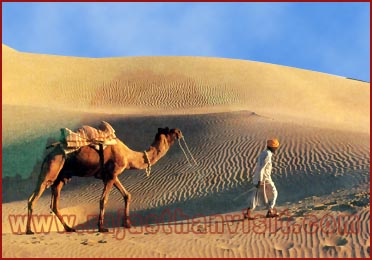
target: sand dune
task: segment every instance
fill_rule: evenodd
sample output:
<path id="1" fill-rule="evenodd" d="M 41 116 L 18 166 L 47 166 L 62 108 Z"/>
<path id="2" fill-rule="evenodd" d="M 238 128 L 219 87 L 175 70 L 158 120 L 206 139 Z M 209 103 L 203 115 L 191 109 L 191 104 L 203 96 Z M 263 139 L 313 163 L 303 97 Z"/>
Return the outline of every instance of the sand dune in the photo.
<path id="1" fill-rule="evenodd" d="M 370 257 L 370 177 L 369 84 L 330 75 L 281 66 L 245 61 L 211 58 L 181 57 L 150 57 L 91 59 L 21 53 L 3 45 L 3 187 L 2 223 L 3 257 L 262 257 Z M 93 178 L 74 178 L 62 191 L 61 209 L 63 213 L 75 216 L 74 224 L 79 232 L 72 234 L 57 234 L 61 227 L 49 217 L 50 190 L 46 191 L 37 204 L 35 214 L 52 221 L 49 232 L 29 236 L 16 234 L 14 216 L 21 216 L 18 223 L 21 233 L 26 229 L 21 217 L 26 213 L 26 199 L 34 187 L 42 159 L 47 152 L 44 147 L 59 138 L 59 129 L 66 126 L 74 130 L 84 124 L 95 126 L 102 120 L 110 122 L 116 131 L 117 136 L 132 149 L 142 151 L 152 143 L 158 127 L 180 128 L 198 165 L 189 165 L 177 142 L 170 150 L 152 169 L 151 176 L 147 178 L 144 171 L 125 171 L 119 178 L 133 196 L 131 212 L 135 226 L 128 231 L 120 227 L 123 202 L 118 192 L 113 190 L 106 211 L 106 223 L 113 233 L 105 234 L 96 233 L 98 205 L 103 186 L 101 182 Z M 259 232 L 269 221 L 256 223 L 256 232 L 246 230 L 250 222 L 242 220 L 242 209 L 246 207 L 246 193 L 252 186 L 249 181 L 258 154 L 265 146 L 265 139 L 276 135 L 283 144 L 274 159 L 273 178 L 279 191 L 278 210 L 283 214 L 278 220 L 292 228 L 301 226 L 302 230 L 286 233 L 280 227 Z M 341 229 L 327 234 L 327 222 L 317 222 L 319 228 L 311 233 L 304 231 L 309 228 L 308 214 L 319 219 L 325 216 L 357 216 L 356 223 L 341 218 Z M 354 223 L 358 225 L 358 233 L 347 232 Z M 191 225 L 193 232 L 175 232 Z M 183 215 L 176 214 L 179 209 Z"/>
<path id="2" fill-rule="evenodd" d="M 370 92 L 369 83 L 362 82 L 331 75 L 276 65 L 248 61 L 214 58 L 186 57 L 140 57 L 93 59 L 55 56 L 23 53 L 12 51 L 3 45 L 3 104 L 49 107 L 68 109 L 117 113 L 158 114 L 173 113 L 180 114 L 249 110 L 266 116 L 296 119 L 297 123 L 311 121 L 312 125 L 326 124 L 369 133 L 370 119 Z"/>

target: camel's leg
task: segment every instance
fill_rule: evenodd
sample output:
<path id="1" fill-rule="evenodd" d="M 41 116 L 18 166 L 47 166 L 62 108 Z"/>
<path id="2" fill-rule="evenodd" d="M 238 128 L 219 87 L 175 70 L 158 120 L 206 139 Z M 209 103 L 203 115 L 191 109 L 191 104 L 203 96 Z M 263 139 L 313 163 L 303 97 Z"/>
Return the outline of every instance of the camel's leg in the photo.
<path id="1" fill-rule="evenodd" d="M 104 189 L 100 199 L 100 211 L 98 223 L 98 231 L 101 232 L 108 232 L 108 229 L 103 227 L 104 215 L 105 207 L 108 201 L 109 195 L 110 192 L 114 183 L 114 179 L 109 179 L 111 180 L 107 180 L 105 183 Z"/>
<path id="2" fill-rule="evenodd" d="M 61 189 L 63 188 L 64 184 L 64 182 L 62 181 L 58 181 L 57 183 L 53 184 L 51 188 L 52 190 L 52 199 L 51 208 L 62 224 L 63 225 L 66 232 L 76 232 L 76 230 L 68 226 L 63 219 L 59 209 L 59 202 Z"/>
<path id="3" fill-rule="evenodd" d="M 60 153 L 52 153 L 44 162 L 42 166 L 38 181 L 36 187 L 34 191 L 31 195 L 28 200 L 28 213 L 26 229 L 26 234 L 34 234 L 31 229 L 31 220 L 34 207 L 36 203 L 43 193 L 45 189 L 52 185 L 59 173 L 62 168 L 65 161 L 64 155 Z"/>
<path id="4" fill-rule="evenodd" d="M 124 220 L 123 224 L 125 228 L 130 228 L 131 226 L 129 215 L 129 211 L 131 199 L 131 195 L 124 187 L 121 183 L 117 176 L 115 179 L 114 186 L 119 190 L 122 195 L 124 199 L 125 206 L 124 215 Z"/>
<path id="5" fill-rule="evenodd" d="M 40 184 L 42 185 L 38 185 L 34 192 L 31 195 L 28 200 L 28 214 L 26 230 L 26 234 L 34 234 L 31 229 L 31 221 L 33 209 L 37 201 L 40 197 L 44 191 L 47 187 L 47 184 L 45 183 Z"/>

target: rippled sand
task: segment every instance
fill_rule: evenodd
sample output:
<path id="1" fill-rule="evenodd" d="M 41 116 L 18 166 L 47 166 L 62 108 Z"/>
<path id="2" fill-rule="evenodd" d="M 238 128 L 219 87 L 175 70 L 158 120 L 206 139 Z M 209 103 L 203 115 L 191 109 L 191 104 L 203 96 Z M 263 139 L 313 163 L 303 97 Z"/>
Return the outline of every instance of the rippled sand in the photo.
<path id="1" fill-rule="evenodd" d="M 3 168 L 2 243 L 3 257 L 347 257 L 370 257 L 370 200 L 369 185 L 370 181 L 369 84 L 330 75 L 280 66 L 239 60 L 187 57 L 158 57 L 91 59 L 20 53 L 3 45 Z M 131 213 L 135 227 L 125 231 L 120 225 L 123 203 L 121 196 L 113 189 L 107 206 L 106 223 L 112 233 L 102 234 L 96 233 L 96 217 L 103 186 L 100 181 L 92 178 L 74 178 L 62 191 L 61 208 L 63 213 L 75 217 L 72 221 L 79 232 L 72 234 L 59 234 L 60 227 L 49 213 L 50 191 L 46 191 L 37 204 L 35 213 L 44 216 L 47 229 L 44 233 L 30 236 L 15 233 L 26 231 L 22 216 L 26 214 L 27 198 L 34 186 L 46 145 L 58 138 L 59 128 L 67 127 L 75 129 L 84 124 L 97 126 L 101 119 L 107 121 L 115 128 L 118 137 L 132 149 L 142 151 L 150 145 L 159 127 L 180 128 L 198 165 L 189 165 L 177 142 L 153 168 L 151 176 L 147 178 L 144 171 L 125 171 L 119 178 L 133 197 Z M 277 136 L 283 144 L 274 158 L 273 178 L 279 192 L 278 209 L 282 215 L 276 224 L 267 219 L 259 219 L 254 223 L 242 219 L 242 211 L 247 205 L 246 192 L 253 187 L 249 181 L 258 155 L 265 147 L 265 139 Z M 331 223 L 336 231 L 327 226 L 326 218 L 340 221 Z M 311 230 L 310 223 L 311 219 L 318 224 L 318 229 Z M 40 221 L 35 221 L 36 229 L 41 229 Z M 262 208 L 255 213 L 266 214 Z"/>

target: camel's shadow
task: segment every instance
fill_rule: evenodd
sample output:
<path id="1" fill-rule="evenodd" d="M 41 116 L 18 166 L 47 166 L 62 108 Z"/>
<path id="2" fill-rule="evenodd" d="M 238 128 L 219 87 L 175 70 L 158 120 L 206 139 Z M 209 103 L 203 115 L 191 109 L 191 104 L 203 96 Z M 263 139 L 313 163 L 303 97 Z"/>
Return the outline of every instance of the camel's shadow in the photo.
<path id="1" fill-rule="evenodd" d="M 191 226 L 202 224 L 221 223 L 221 222 L 232 223 L 242 221 L 243 212 L 246 202 L 246 198 L 241 198 L 235 201 L 233 199 L 234 192 L 228 191 L 216 194 L 212 194 L 201 198 L 195 198 L 187 201 L 177 202 L 164 206 L 141 210 L 134 210 L 130 212 L 130 218 L 132 226 L 136 231 L 150 228 L 154 228 L 162 226 L 182 226 L 181 230 L 186 229 Z M 116 232 L 123 227 L 124 208 L 105 212 L 104 226 L 110 229 L 110 232 Z M 88 215 L 85 221 L 75 226 L 76 232 L 92 232 L 97 231 L 98 215 L 98 211 L 96 215 Z M 235 215 L 229 215 L 228 219 L 222 216 L 224 214 L 230 214 L 230 212 L 235 212 Z"/>

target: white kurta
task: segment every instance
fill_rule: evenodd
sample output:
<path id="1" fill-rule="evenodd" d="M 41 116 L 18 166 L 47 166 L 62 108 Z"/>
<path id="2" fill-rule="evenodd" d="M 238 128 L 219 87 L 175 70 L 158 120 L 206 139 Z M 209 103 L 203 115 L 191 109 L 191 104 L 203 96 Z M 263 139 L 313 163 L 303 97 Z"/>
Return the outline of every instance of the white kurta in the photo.
<path id="1" fill-rule="evenodd" d="M 271 178 L 272 166 L 272 155 L 273 155 L 271 151 L 267 149 L 267 150 L 262 151 L 257 160 L 257 163 L 253 177 L 253 184 L 257 185 L 259 181 L 263 184 L 258 190 L 254 189 L 249 195 L 249 208 L 253 210 L 257 206 L 263 203 L 270 209 L 274 208 L 278 194 L 274 183 Z"/>

